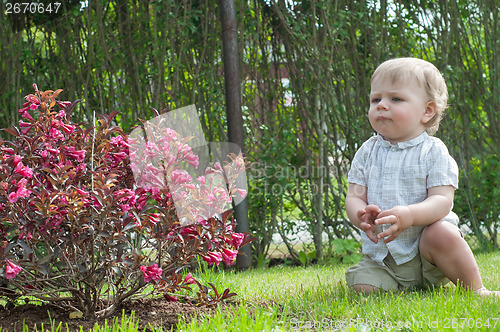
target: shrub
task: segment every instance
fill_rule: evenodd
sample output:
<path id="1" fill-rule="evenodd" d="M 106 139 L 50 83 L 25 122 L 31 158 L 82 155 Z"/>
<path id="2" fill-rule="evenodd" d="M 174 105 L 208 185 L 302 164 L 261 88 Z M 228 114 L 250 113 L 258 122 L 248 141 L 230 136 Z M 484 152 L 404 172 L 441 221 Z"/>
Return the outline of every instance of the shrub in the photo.
<path id="1" fill-rule="evenodd" d="M 232 263 L 240 246 L 246 244 L 248 234 L 235 233 L 230 211 L 223 210 L 235 194 L 245 195 L 244 191 L 235 187 L 235 179 L 246 169 L 242 155 L 230 155 L 230 161 L 207 168 L 205 175 L 194 179 L 182 167 L 198 167 L 198 159 L 187 143 L 190 139 L 184 138 L 171 129 L 147 142 L 129 138 L 119 127 L 111 125 L 116 112 L 106 115 L 100 115 L 98 127 L 70 123 L 71 113 L 79 101 L 71 102 L 56 100 L 62 90 L 41 92 L 34 84 L 35 93 L 27 96 L 26 102 L 19 111 L 23 118 L 17 128 L 3 129 L 15 137 L 12 141 L 0 141 L 0 281 L 1 295 L 11 301 L 20 296 L 29 295 L 68 309 L 81 311 L 85 316 L 110 316 L 124 300 L 144 295 L 143 289 L 150 283 L 155 285 L 154 291 L 163 292 L 167 300 L 175 300 L 175 292 L 198 282 L 180 275 L 195 257 L 201 257 L 210 264 Z M 133 168 L 142 173 L 142 183 L 135 183 Z M 201 290 L 208 289 L 198 284 Z"/>
<path id="2" fill-rule="evenodd" d="M 475 239 L 476 243 L 472 242 L 473 245 L 479 245 L 477 249 L 486 250 L 494 250 L 499 248 L 498 238 L 498 234 L 500 223 L 500 209 L 498 205 L 493 203 L 497 201 L 500 194 L 500 162 L 497 154 L 487 154 L 479 158 L 472 158 L 470 161 L 470 168 L 466 168 L 462 169 L 460 181 L 462 185 L 462 189 L 457 191 L 455 202 L 462 202 L 462 204 L 456 204 L 454 209 L 462 219 L 461 221 L 469 226 Z"/>

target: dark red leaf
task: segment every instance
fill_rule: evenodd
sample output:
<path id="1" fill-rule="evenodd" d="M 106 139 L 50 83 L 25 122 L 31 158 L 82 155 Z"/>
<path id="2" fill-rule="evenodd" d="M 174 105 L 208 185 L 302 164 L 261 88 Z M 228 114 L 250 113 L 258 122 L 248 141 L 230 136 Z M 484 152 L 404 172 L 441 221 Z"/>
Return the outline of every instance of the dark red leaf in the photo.
<path id="1" fill-rule="evenodd" d="M 0 129 L 17 137 L 21 136 L 20 135 L 20 133 L 18 129 L 16 128 L 12 129 L 14 128 L 2 128 L 4 129 Z"/>

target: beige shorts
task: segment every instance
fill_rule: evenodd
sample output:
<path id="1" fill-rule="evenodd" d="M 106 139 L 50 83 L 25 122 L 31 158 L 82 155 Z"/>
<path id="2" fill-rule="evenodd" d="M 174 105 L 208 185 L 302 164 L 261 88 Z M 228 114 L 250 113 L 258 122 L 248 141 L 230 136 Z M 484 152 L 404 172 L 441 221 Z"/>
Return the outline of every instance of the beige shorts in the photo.
<path id="1" fill-rule="evenodd" d="M 346 274 L 346 280 L 349 287 L 359 284 L 364 284 L 373 286 L 385 291 L 410 290 L 416 288 L 434 286 L 438 287 L 450 282 L 439 269 L 418 254 L 411 261 L 398 265 L 389 253 L 384 260 L 385 266 L 383 266 L 374 261 L 369 256 L 364 256 L 361 262 L 347 269 Z"/>

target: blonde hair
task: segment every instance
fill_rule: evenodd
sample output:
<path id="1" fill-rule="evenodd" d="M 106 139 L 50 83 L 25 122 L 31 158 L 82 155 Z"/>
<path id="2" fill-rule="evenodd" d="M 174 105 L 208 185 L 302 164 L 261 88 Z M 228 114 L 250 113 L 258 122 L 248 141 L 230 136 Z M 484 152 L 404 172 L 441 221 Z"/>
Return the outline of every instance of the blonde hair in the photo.
<path id="1" fill-rule="evenodd" d="M 393 84 L 399 82 L 403 79 L 413 78 L 417 80 L 418 85 L 424 88 L 429 100 L 435 104 L 436 109 L 436 113 L 434 117 L 426 123 L 426 130 L 428 134 L 432 135 L 438 130 L 440 122 L 444 114 L 445 109 L 447 108 L 448 94 L 446 83 L 439 70 L 432 64 L 424 60 L 415 58 L 395 58 L 384 62 L 376 69 L 371 78 L 371 83 L 376 78 L 390 79 Z"/>

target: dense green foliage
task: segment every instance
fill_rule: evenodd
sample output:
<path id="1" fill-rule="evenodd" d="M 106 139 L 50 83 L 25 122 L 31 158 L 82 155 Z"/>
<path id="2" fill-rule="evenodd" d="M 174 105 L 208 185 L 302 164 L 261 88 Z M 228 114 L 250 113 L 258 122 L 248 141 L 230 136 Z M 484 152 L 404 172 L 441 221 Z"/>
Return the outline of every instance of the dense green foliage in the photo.
<path id="1" fill-rule="evenodd" d="M 400 56 L 416 56 L 431 61 L 443 72 L 449 86 L 450 106 L 437 136 L 444 140 L 461 168 L 461 187 L 456 196 L 455 209 L 461 219 L 472 230 L 471 239 L 482 247 L 498 247 L 497 238 L 500 210 L 497 203 L 500 174 L 498 159 L 500 108 L 500 75 L 499 10 L 495 0 L 451 1 L 444 0 L 394 1 L 307 0 L 303 1 L 266 0 L 237 0 L 242 70 L 242 90 L 246 140 L 245 153 L 250 162 L 249 179 L 250 191 L 249 200 L 251 228 L 259 240 L 252 243 L 257 257 L 268 253 L 273 232 L 281 232 L 292 256 L 298 259 L 298 250 L 293 247 L 293 233 L 298 227 L 293 220 L 304 220 L 318 257 L 330 252 L 335 239 L 352 236 L 356 231 L 345 220 L 343 209 L 346 172 L 356 149 L 372 132 L 367 119 L 369 79 L 374 67 L 388 58 Z M 217 1 L 181 0 L 146 1 L 89 0 L 83 8 L 79 1 L 63 1 L 59 13 L 27 15 L 0 13 L 0 122 L 7 128 L 18 121 L 17 105 L 35 81 L 41 88 L 63 87 L 69 92 L 68 99 L 82 98 L 82 114 L 75 114 L 78 120 L 89 120 L 93 111 L 104 112 L 121 111 L 116 121 L 124 130 L 153 115 L 147 107 L 172 109 L 196 103 L 208 141 L 226 141 L 221 33 Z"/>

